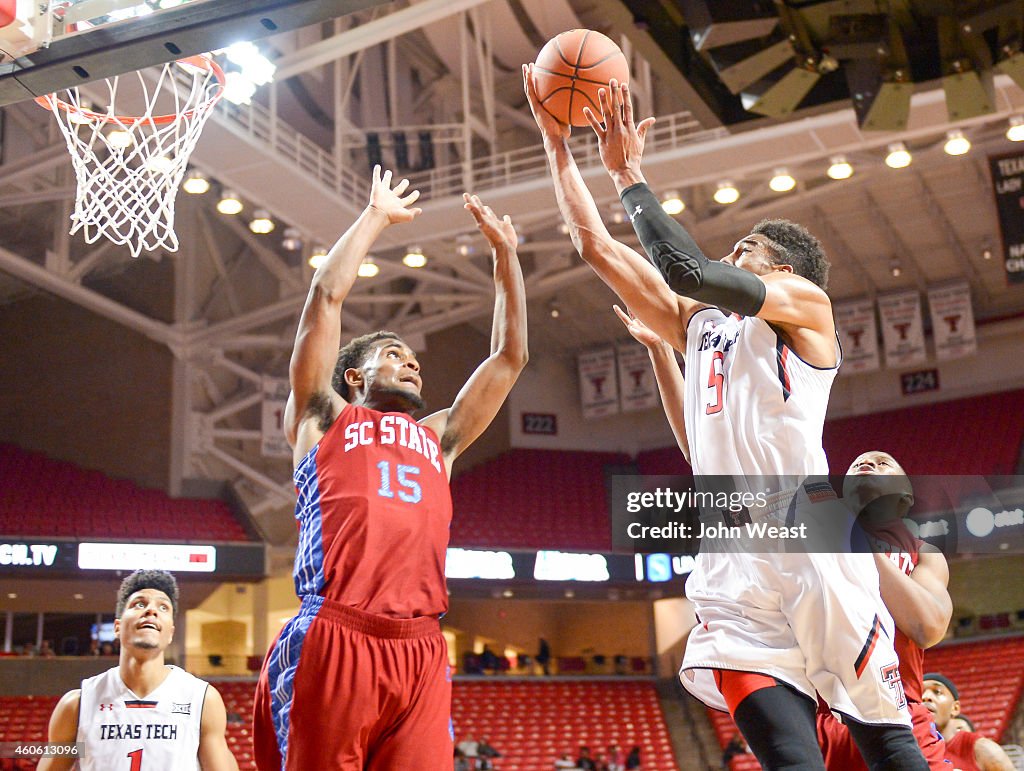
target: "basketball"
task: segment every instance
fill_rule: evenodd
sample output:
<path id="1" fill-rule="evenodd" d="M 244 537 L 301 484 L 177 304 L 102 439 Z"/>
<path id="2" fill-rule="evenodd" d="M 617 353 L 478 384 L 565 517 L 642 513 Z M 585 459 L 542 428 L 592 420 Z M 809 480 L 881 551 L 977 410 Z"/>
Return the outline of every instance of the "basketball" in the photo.
<path id="1" fill-rule="evenodd" d="M 629 79 L 628 65 L 625 56 L 613 40 L 598 32 L 585 29 L 575 29 L 560 34 L 548 41 L 538 54 L 533 70 L 537 94 L 544 108 L 559 121 L 574 126 L 588 126 L 583 110 L 584 106 L 588 106 L 599 117 L 598 89 L 607 87 L 612 78 L 626 84 Z"/>

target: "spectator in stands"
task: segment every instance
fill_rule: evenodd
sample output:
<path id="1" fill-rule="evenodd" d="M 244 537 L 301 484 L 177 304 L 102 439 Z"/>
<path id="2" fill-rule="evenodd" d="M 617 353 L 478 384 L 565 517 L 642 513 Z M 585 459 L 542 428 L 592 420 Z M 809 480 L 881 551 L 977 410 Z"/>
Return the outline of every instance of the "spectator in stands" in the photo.
<path id="1" fill-rule="evenodd" d="M 576 761 L 576 767 L 584 771 L 596 771 L 596 765 L 594 760 L 591 755 L 590 747 L 585 745 L 580 747 L 579 755 Z"/>
<path id="2" fill-rule="evenodd" d="M 494 768 L 493 759 L 501 757 L 501 753 L 489 744 L 488 737 L 482 736 L 478 746 L 478 769 L 489 771 Z"/>
<path id="3" fill-rule="evenodd" d="M 500 664 L 499 657 L 485 644 L 480 655 L 481 669 L 486 673 L 496 674 L 500 668 Z"/>
<path id="4" fill-rule="evenodd" d="M 464 753 L 456 746 L 454 749 L 454 771 L 472 771 L 470 764 Z"/>
<path id="5" fill-rule="evenodd" d="M 467 760 L 470 769 L 475 769 L 479 752 L 479 743 L 475 740 L 471 734 L 467 734 L 463 740 L 458 743 L 457 747 L 462 753 Z"/>
<path id="6" fill-rule="evenodd" d="M 960 715 L 960 705 L 958 689 L 950 679 L 939 673 L 924 674 L 924 686 L 923 701 L 933 713 L 936 727 L 946 740 L 946 759 L 952 763 L 953 768 L 968 771 L 1014 771 L 1014 765 L 1003 749 L 997 743 L 974 732 L 965 730 L 956 731 L 949 722 Z"/>
<path id="7" fill-rule="evenodd" d="M 607 755 L 599 752 L 594 762 L 595 771 L 610 771 Z"/>
<path id="8" fill-rule="evenodd" d="M 630 751 L 626 758 L 625 768 L 629 771 L 641 768 L 640 748 L 638 745 L 634 745 Z"/>
<path id="9" fill-rule="evenodd" d="M 625 767 L 625 753 L 617 743 L 613 743 L 608 746 L 607 750 L 607 754 L 609 771 L 624 771 Z"/>
<path id="10" fill-rule="evenodd" d="M 50 641 L 44 639 L 41 643 L 37 655 L 43 658 L 51 658 L 57 656 L 51 645 Z"/>
<path id="11" fill-rule="evenodd" d="M 535 658 L 537 663 L 541 666 L 544 675 L 546 676 L 550 675 L 550 670 L 551 652 L 549 644 L 546 639 L 540 637 L 538 653 Z"/>
<path id="12" fill-rule="evenodd" d="M 749 753 L 749 749 L 741 734 L 737 733 L 732 738 L 723 750 L 721 769 L 728 769 L 733 758 L 739 755 Z"/>
<path id="13" fill-rule="evenodd" d="M 575 761 L 571 757 L 571 753 L 567 751 L 562 754 L 562 756 L 554 761 L 554 766 L 555 770 L 573 769 L 577 768 Z"/>
<path id="14" fill-rule="evenodd" d="M 83 655 L 90 657 L 97 657 L 101 655 L 101 650 L 99 640 L 94 638 L 90 640 L 89 647 Z"/>
<path id="15" fill-rule="evenodd" d="M 113 644 L 110 642 L 105 642 L 101 644 L 100 653 L 101 656 L 115 656 L 115 650 Z"/>

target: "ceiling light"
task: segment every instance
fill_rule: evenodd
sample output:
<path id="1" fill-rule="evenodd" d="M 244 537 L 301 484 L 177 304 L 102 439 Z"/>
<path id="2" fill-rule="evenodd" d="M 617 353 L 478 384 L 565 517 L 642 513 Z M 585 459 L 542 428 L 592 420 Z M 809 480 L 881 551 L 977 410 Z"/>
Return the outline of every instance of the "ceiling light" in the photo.
<path id="1" fill-rule="evenodd" d="M 229 61 L 241 67 L 243 75 L 256 85 L 263 85 L 272 81 L 277 67 L 267 57 L 262 54 L 257 46 L 251 42 L 246 41 L 233 44 L 224 50 Z"/>
<path id="2" fill-rule="evenodd" d="M 770 189 L 775 192 L 787 192 L 795 188 L 796 182 L 794 178 L 784 169 L 776 169 L 772 178 L 769 183 Z"/>
<path id="3" fill-rule="evenodd" d="M 169 157 L 162 155 L 156 155 L 147 159 L 144 164 L 147 169 L 157 174 L 165 174 L 173 168 L 174 163 Z"/>
<path id="4" fill-rule="evenodd" d="M 966 154 L 970 149 L 971 145 L 970 141 L 965 137 L 962 131 L 958 129 L 947 132 L 947 140 L 944 145 L 944 151 L 951 156 L 957 156 Z"/>
<path id="5" fill-rule="evenodd" d="M 18 596 L 17 593 L 12 592 L 8 592 L 7 595 L 8 599 L 17 599 Z"/>
<path id="6" fill-rule="evenodd" d="M 240 72 L 234 71 L 226 72 L 225 83 L 222 95 L 224 99 L 234 104 L 241 105 L 247 105 L 251 103 L 252 96 L 256 93 L 257 84 Z"/>
<path id="7" fill-rule="evenodd" d="M 210 183 L 203 173 L 197 170 L 192 170 L 187 174 L 182 186 L 186 193 L 197 195 L 206 193 L 210 187 Z"/>
<path id="8" fill-rule="evenodd" d="M 550 317 L 554 319 L 558 319 L 561 315 L 561 311 L 559 307 L 556 303 L 552 302 L 549 306 L 549 313 Z"/>
<path id="9" fill-rule="evenodd" d="M 893 277 L 898 278 L 902 272 L 902 268 L 900 260 L 897 258 L 893 258 L 890 264 L 890 272 Z"/>
<path id="10" fill-rule="evenodd" d="M 223 214 L 234 215 L 240 213 L 243 209 L 243 205 L 237 194 L 233 191 L 229 190 L 224 190 L 217 204 L 217 211 Z"/>
<path id="11" fill-rule="evenodd" d="M 558 227 L 559 231 L 564 235 L 568 235 L 570 231 L 570 228 L 568 224 L 563 221 Z"/>
<path id="12" fill-rule="evenodd" d="M 848 162 L 844 156 L 836 156 L 830 159 L 830 165 L 827 171 L 827 175 L 834 180 L 841 180 L 850 178 L 853 173 L 853 166 Z"/>
<path id="13" fill-rule="evenodd" d="M 326 258 L 328 253 L 326 248 L 321 246 L 315 248 L 308 259 L 308 264 L 315 270 L 319 268 L 322 265 Z"/>
<path id="14" fill-rule="evenodd" d="M 282 241 L 282 247 L 287 250 L 294 251 L 301 249 L 302 245 L 301 233 L 298 229 L 291 227 L 287 227 L 284 231 Z"/>
<path id="15" fill-rule="evenodd" d="M 724 205 L 730 204 L 735 202 L 739 199 L 740 195 L 738 190 L 732 182 L 726 181 L 718 183 L 716 191 L 713 196 L 714 200 L 718 203 Z"/>
<path id="16" fill-rule="evenodd" d="M 678 192 L 674 191 L 670 191 L 663 196 L 662 205 L 665 212 L 671 215 L 677 215 L 684 211 L 686 207 Z"/>
<path id="17" fill-rule="evenodd" d="M 125 149 L 133 144 L 131 133 L 123 129 L 113 129 L 107 135 L 107 142 L 110 147 L 118 149 Z"/>
<path id="18" fill-rule="evenodd" d="M 427 259 L 423 252 L 421 247 L 417 246 L 409 246 L 402 260 L 405 265 L 410 268 L 423 268 L 427 263 Z"/>
<path id="19" fill-rule="evenodd" d="M 257 209 L 254 213 L 253 218 L 249 224 L 249 229 L 256 234 L 268 234 L 274 230 L 275 224 L 271 218 L 269 212 L 264 209 Z"/>
<path id="20" fill-rule="evenodd" d="M 1024 116 L 1016 115 L 1009 118 L 1009 127 L 1006 133 L 1007 139 L 1015 142 L 1024 141 Z"/>
<path id="21" fill-rule="evenodd" d="M 622 224 L 626 219 L 624 211 L 621 206 L 613 206 L 610 216 L 610 219 L 613 224 Z"/>
<path id="22" fill-rule="evenodd" d="M 886 165 L 895 169 L 904 168 L 910 165 L 912 157 L 903 141 L 888 145 L 888 153 L 885 159 Z"/>
<path id="23" fill-rule="evenodd" d="M 68 110 L 68 122 L 74 125 L 84 125 L 89 124 L 93 121 L 89 116 L 85 115 L 83 111 L 91 111 L 92 105 L 88 99 L 84 98 L 80 98 L 76 109 Z"/>
<path id="24" fill-rule="evenodd" d="M 364 258 L 357 271 L 357 276 L 364 278 L 371 278 L 379 274 L 380 268 L 372 256 L 368 256 Z"/>
<path id="25" fill-rule="evenodd" d="M 472 236 L 468 234 L 460 234 L 455 238 L 456 246 L 456 251 L 458 255 L 465 257 L 470 255 L 475 251 L 472 242 Z"/>
<path id="26" fill-rule="evenodd" d="M 80 600 L 84 599 L 84 594 L 80 593 L 74 593 L 72 597 L 76 600 Z"/>
<path id="27" fill-rule="evenodd" d="M 993 256 L 993 252 L 992 252 L 991 248 L 986 247 L 982 251 L 981 255 L 984 260 L 991 260 Z"/>
<path id="28" fill-rule="evenodd" d="M 502 593 L 502 597 L 506 598 L 510 598 L 514 596 L 514 592 L 510 589 L 505 589 Z"/>

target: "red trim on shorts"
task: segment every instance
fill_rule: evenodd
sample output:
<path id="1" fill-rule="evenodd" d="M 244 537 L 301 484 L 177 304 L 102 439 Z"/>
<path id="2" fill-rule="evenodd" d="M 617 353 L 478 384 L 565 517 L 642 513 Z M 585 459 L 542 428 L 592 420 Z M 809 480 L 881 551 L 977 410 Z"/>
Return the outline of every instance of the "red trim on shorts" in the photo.
<path id="1" fill-rule="evenodd" d="M 765 688 L 775 687 L 778 683 L 775 678 L 760 673 L 730 670 L 714 669 L 713 673 L 716 685 L 726 701 L 730 715 L 734 715 L 740 703 L 752 693 Z"/>

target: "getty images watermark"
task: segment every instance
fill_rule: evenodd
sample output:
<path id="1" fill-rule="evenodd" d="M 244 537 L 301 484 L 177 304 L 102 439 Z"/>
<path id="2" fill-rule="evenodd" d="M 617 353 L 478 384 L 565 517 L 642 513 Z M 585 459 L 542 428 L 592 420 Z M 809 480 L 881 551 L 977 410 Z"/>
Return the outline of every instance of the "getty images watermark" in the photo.
<path id="1" fill-rule="evenodd" d="M 898 551 L 916 539 L 924 540 L 950 555 L 969 553 L 1024 553 L 1024 477 L 858 475 L 845 477 L 690 477 L 613 475 L 611 495 L 613 549 L 620 551 L 694 554 L 700 551 L 763 553 Z"/>

